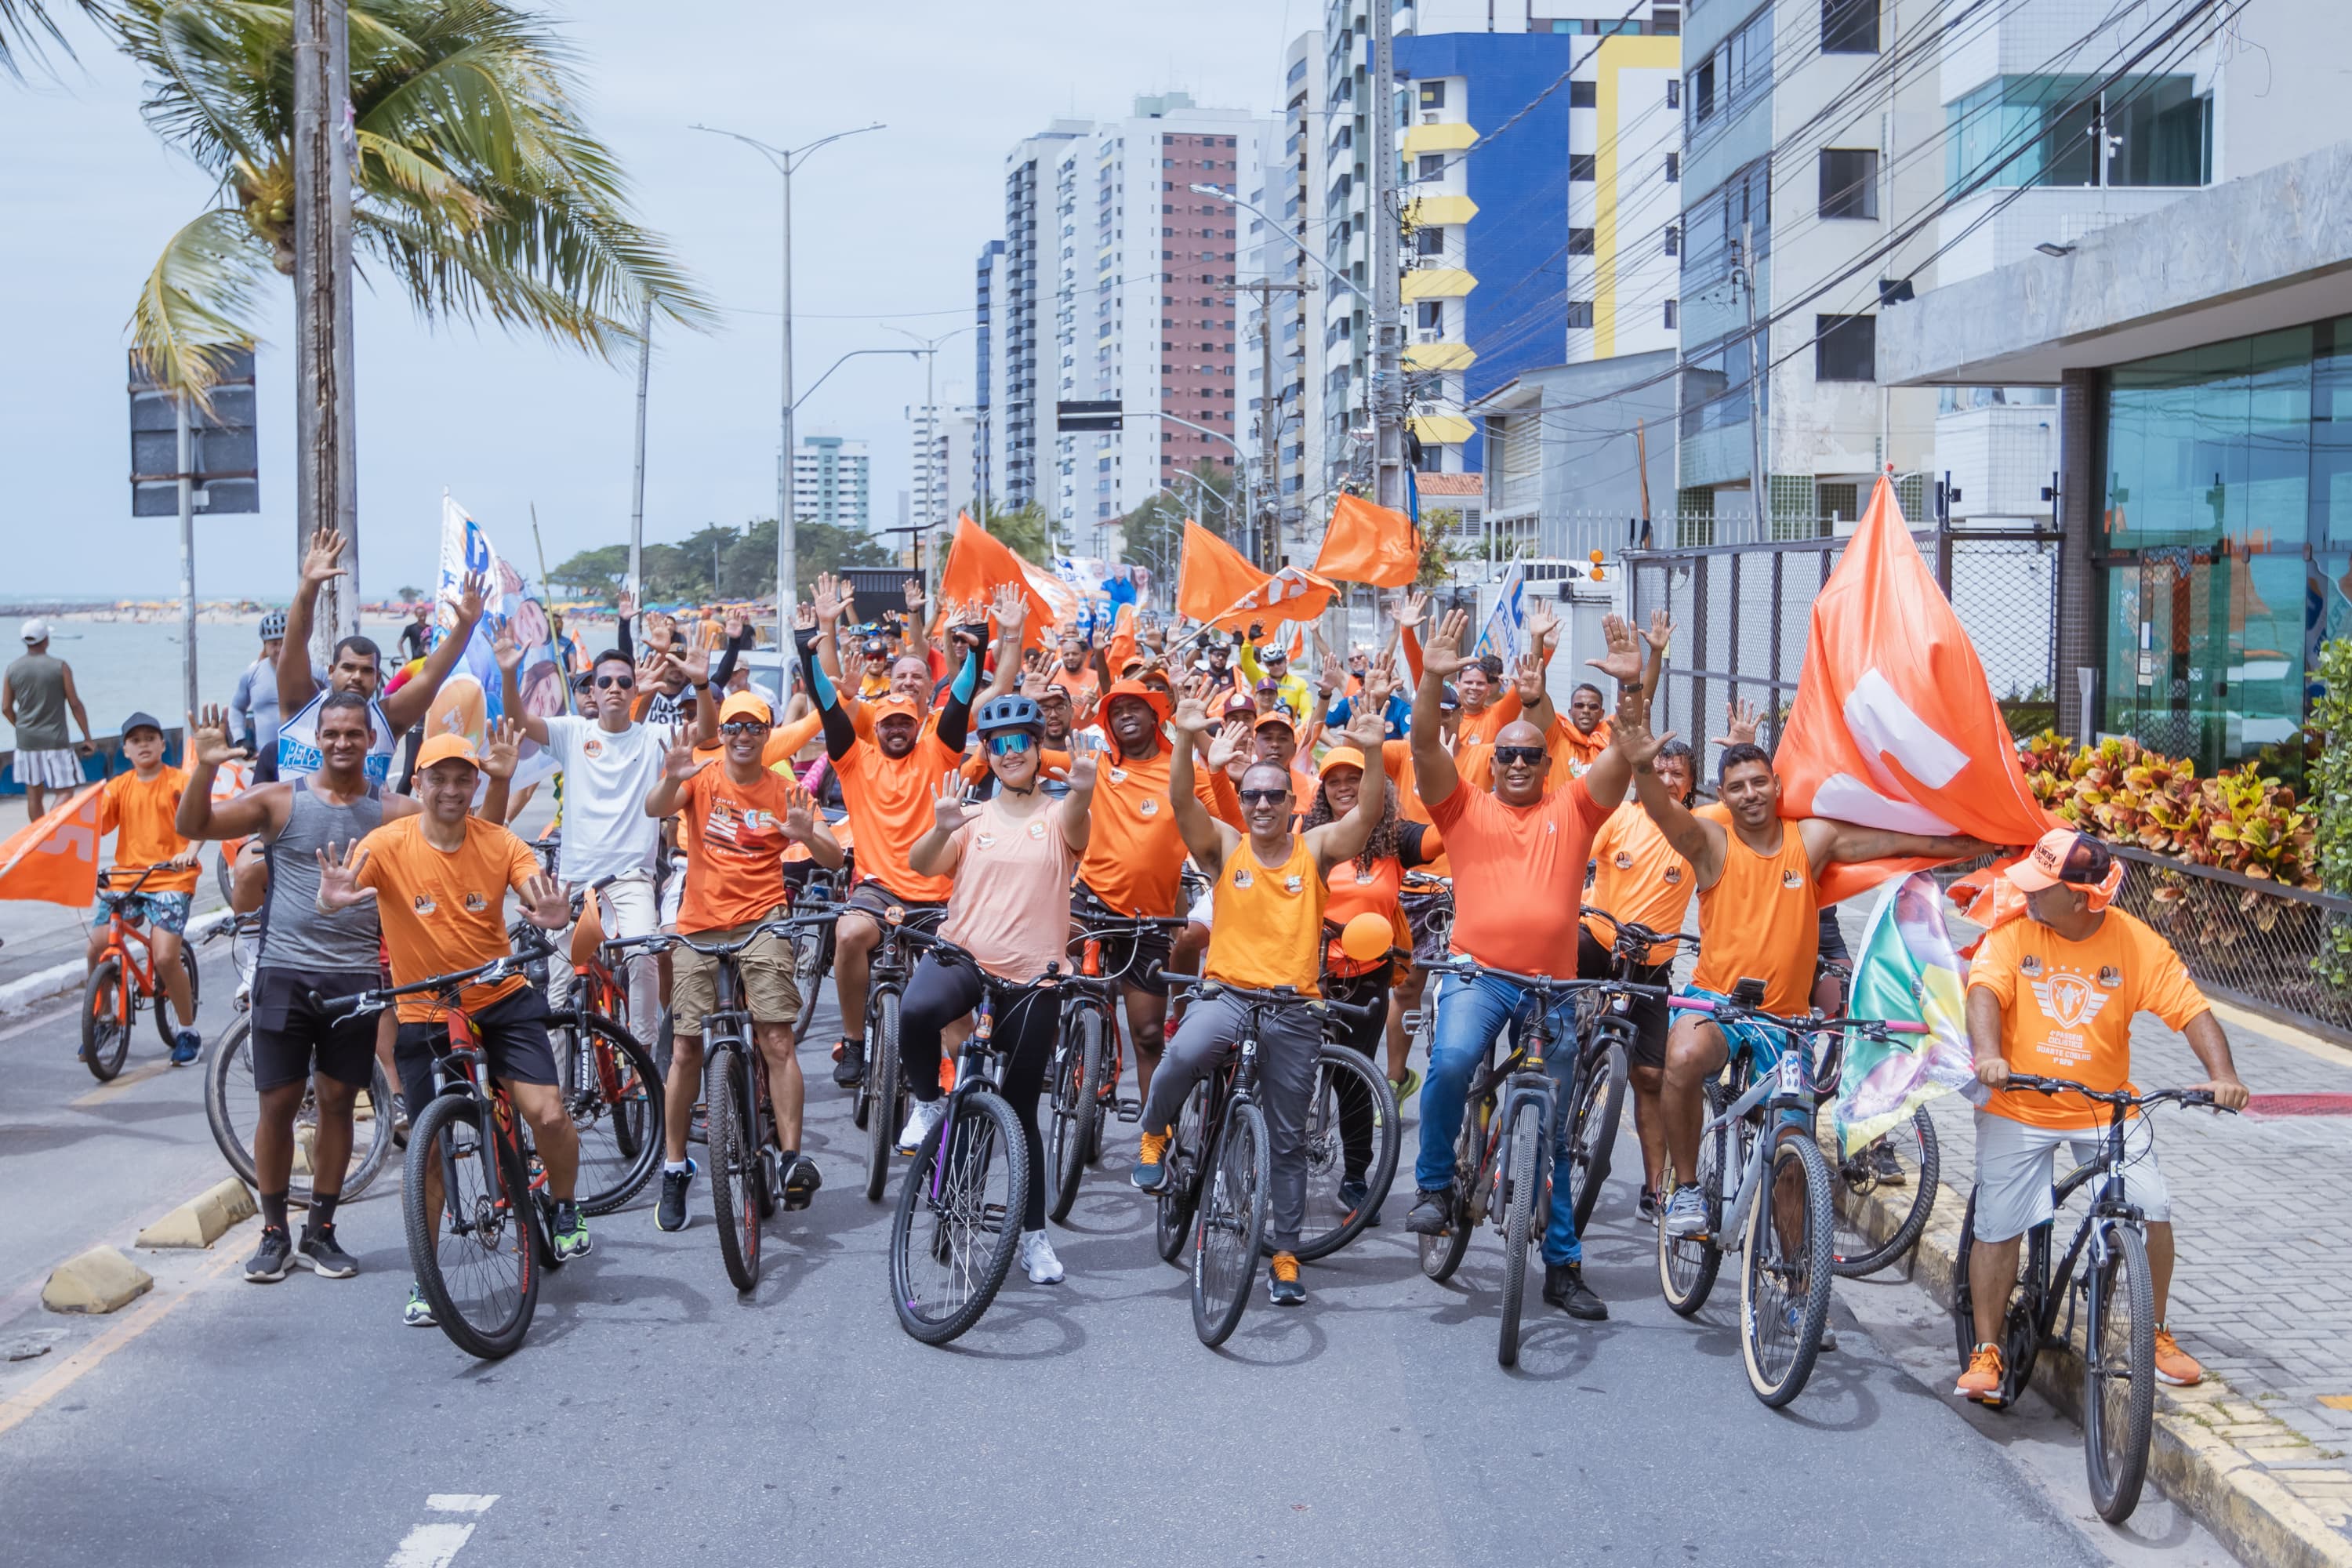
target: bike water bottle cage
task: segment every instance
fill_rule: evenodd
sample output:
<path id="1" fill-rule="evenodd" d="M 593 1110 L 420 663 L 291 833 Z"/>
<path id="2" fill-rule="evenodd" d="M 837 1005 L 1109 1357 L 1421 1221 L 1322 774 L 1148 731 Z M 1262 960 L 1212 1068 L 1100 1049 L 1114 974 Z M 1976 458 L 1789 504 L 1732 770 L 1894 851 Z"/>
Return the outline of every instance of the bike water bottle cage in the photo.
<path id="1" fill-rule="evenodd" d="M 1767 983 L 1763 978 L 1743 977 L 1736 983 L 1731 994 L 1731 1000 L 1743 1006 L 1753 1008 L 1761 1006 L 1767 994 Z"/>

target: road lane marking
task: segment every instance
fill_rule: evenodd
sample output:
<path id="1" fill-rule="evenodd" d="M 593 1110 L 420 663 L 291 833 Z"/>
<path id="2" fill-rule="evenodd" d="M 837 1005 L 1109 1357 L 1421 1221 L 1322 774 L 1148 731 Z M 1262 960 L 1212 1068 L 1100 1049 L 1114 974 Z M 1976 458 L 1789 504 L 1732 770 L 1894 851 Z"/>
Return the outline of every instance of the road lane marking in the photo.
<path id="1" fill-rule="evenodd" d="M 188 1285 L 168 1298 L 154 1300 L 134 1310 L 132 1317 L 110 1329 L 16 1394 L 0 1401 L 0 1436 L 13 1430 L 95 1367 L 147 1331 L 192 1296 L 198 1288 L 241 1260 L 226 1251 Z"/>
<path id="2" fill-rule="evenodd" d="M 427 1521 L 417 1524 L 404 1536 L 387 1563 L 387 1568 L 447 1568 L 478 1527 L 473 1523 Z M 483 1515 L 498 1500 L 498 1494 L 429 1494 L 425 1503 L 428 1511 Z"/>
<path id="3" fill-rule="evenodd" d="M 499 1500 L 499 1494 L 431 1494 L 426 1500 L 426 1509 L 435 1511 L 478 1514 L 484 1512 Z"/>
<path id="4" fill-rule="evenodd" d="M 167 1058 L 147 1063 L 89 1091 L 68 1102 L 68 1109 L 89 1109 L 104 1103 L 137 1085 L 172 1070 L 173 1065 Z"/>

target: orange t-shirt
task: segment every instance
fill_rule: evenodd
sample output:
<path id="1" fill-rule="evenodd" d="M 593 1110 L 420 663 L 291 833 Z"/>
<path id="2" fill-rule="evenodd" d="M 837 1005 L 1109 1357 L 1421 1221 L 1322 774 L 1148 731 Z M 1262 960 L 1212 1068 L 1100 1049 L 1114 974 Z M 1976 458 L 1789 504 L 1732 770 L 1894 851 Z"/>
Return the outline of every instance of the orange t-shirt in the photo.
<path id="1" fill-rule="evenodd" d="M 1818 889 L 1797 822 L 1781 820 L 1780 847 L 1769 856 L 1749 847 L 1727 819 L 1725 866 L 1714 886 L 1698 891 L 1702 946 L 1690 984 L 1727 996 L 1742 977 L 1756 977 L 1768 983 L 1763 1010 L 1783 1016 L 1801 1016 L 1810 1008 L 1819 948 Z"/>
<path id="2" fill-rule="evenodd" d="M 1188 855 L 1170 802 L 1170 755 L 1164 747 L 1149 758 L 1136 759 L 1110 752 L 1098 756 L 1097 783 L 1091 804 L 1088 846 L 1076 869 L 1077 879 L 1101 901 L 1123 915 L 1169 919 L 1177 914 L 1181 870 Z M 1196 757 L 1194 793 L 1214 817 L 1237 824 L 1238 807 L 1234 784 L 1222 772 L 1200 765 Z"/>
<path id="3" fill-rule="evenodd" d="M 1696 884 L 1693 870 L 1643 807 L 1631 800 L 1614 810 L 1593 838 L 1592 854 L 1597 867 L 1589 903 L 1619 918 L 1663 933 L 1680 930 Z M 1613 948 L 1617 931 L 1607 921 L 1587 917 L 1585 927 L 1604 948 Z M 1654 944 L 1643 960 L 1650 964 L 1671 963 L 1678 951 L 1678 942 Z"/>
<path id="4" fill-rule="evenodd" d="M 1456 754 L 1475 746 L 1491 744 L 1500 730 L 1521 716 L 1522 703 L 1515 687 L 1507 686 L 1502 694 L 1484 710 L 1474 712 L 1465 707 L 1460 710 L 1456 738 Z"/>
<path id="5" fill-rule="evenodd" d="M 1556 720 L 1548 738 L 1552 752 L 1555 775 L 1561 767 L 1563 757 L 1578 774 L 1590 769 L 1611 742 L 1612 732 L 1611 721 L 1605 715 L 1589 736 L 1580 732 L 1564 714 Z"/>
<path id="6" fill-rule="evenodd" d="M 2007 921 L 1987 932 L 1971 963 L 1968 984 L 1992 992 L 2002 1009 L 2002 1056 L 2015 1072 L 2074 1080 L 2101 1090 L 2129 1089 L 2130 1026 L 2136 1014 L 2150 1011 L 2177 1031 L 2210 1008 L 2170 945 L 2133 915 L 2111 907 L 2089 939 L 2074 942 L 2028 916 Z M 2108 1121 L 2108 1110 L 2077 1095 L 2047 1096 L 2026 1089 L 1992 1095 L 1988 1111 L 2019 1122 L 2051 1129 L 2102 1129 Z"/>
<path id="7" fill-rule="evenodd" d="M 1213 887 L 1213 926 L 1202 972 L 1208 976 L 1251 988 L 1296 987 L 1303 995 L 1319 994 L 1318 987 L 1324 938 L 1322 920 L 1328 891 L 1302 834 L 1292 834 L 1288 858 L 1271 868 L 1258 860 L 1246 836 L 1232 847 Z"/>
<path id="8" fill-rule="evenodd" d="M 161 864 L 186 851 L 191 842 L 178 834 L 173 825 L 186 781 L 185 772 L 165 767 L 152 779 L 142 780 L 133 773 L 116 776 L 106 783 L 100 796 L 99 836 L 119 831 L 113 866 L 132 873 L 109 885 L 111 890 L 125 889 L 149 866 Z M 192 867 L 156 874 L 147 879 L 141 892 L 193 892 L 199 881 L 199 868 Z"/>
<path id="9" fill-rule="evenodd" d="M 1090 662 L 1083 664 L 1077 671 L 1070 671 L 1057 660 L 1045 678 L 1048 686 L 1058 685 L 1067 692 L 1075 710 L 1083 714 L 1092 707 L 1099 683 L 1098 674 Z"/>
<path id="10" fill-rule="evenodd" d="M 1453 864 L 1455 919 L 1452 941 L 1454 951 L 1484 963 L 1522 973 L 1571 975 L 1575 973 L 1581 891 L 1594 833 L 1610 815 L 1579 780 L 1549 792 L 1527 807 L 1507 806 L 1493 795 L 1461 784 L 1430 807 Z"/>
<path id="11" fill-rule="evenodd" d="M 931 733 L 924 733 L 907 754 L 895 760 L 885 756 L 877 742 L 860 740 L 835 765 L 857 844 L 859 877 L 875 879 L 898 899 L 921 902 L 944 902 L 952 889 L 952 878 L 919 876 L 908 864 L 911 848 L 934 824 L 934 804 L 942 777 L 964 760 Z"/>
<path id="12" fill-rule="evenodd" d="M 813 710 L 799 720 L 773 728 L 761 753 L 761 765 L 772 768 L 792 759 L 821 731 L 822 715 Z M 697 760 L 720 758 L 724 741 L 715 738 L 710 743 L 695 748 Z"/>
<path id="13" fill-rule="evenodd" d="M 507 829 L 468 816 L 464 841 L 456 852 L 440 850 L 424 837 L 422 813 L 380 826 L 360 841 L 367 856 L 358 884 L 377 889 L 377 908 L 394 985 L 405 985 L 439 974 L 478 967 L 510 952 L 504 914 L 507 889 L 520 889 L 541 869 L 530 847 Z M 492 985 L 467 985 L 460 1005 L 470 1013 L 521 991 L 529 981 L 518 974 Z M 401 999 L 397 1012 L 402 1023 L 434 1022 L 446 1011 L 427 995 Z"/>
<path id="14" fill-rule="evenodd" d="M 763 767 L 751 784 L 740 784 L 729 776 L 723 763 L 704 767 L 681 787 L 681 841 L 690 845 L 677 926 L 686 934 L 724 930 L 765 919 L 788 900 L 781 869 L 784 851 L 791 843 L 782 827 L 793 787 L 784 777 Z"/>
<path id="15" fill-rule="evenodd" d="M 1451 863 L 1443 851 L 1442 836 L 1434 827 L 1428 807 L 1418 792 L 1410 741 L 1391 741 L 1382 742 L 1382 765 L 1398 790 L 1400 816 L 1430 826 L 1433 834 L 1423 844 L 1429 858 L 1421 868 L 1434 877 L 1451 877 Z"/>

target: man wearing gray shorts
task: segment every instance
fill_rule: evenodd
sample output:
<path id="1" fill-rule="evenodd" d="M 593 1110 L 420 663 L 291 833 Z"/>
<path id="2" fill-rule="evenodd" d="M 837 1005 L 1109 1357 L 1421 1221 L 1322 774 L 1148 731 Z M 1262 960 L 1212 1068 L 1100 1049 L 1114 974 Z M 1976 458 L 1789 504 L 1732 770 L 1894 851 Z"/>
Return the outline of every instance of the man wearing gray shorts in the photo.
<path id="1" fill-rule="evenodd" d="M 21 634 L 26 651 L 0 675 L 0 715 L 16 728 L 13 776 L 26 792 L 29 818 L 37 822 L 48 809 L 48 792 L 71 792 L 83 783 L 81 760 L 94 746 L 87 714 L 76 689 L 70 666 L 48 654 L 50 632 L 46 621 L 35 619 L 25 622 Z M 79 750 L 71 742 L 67 722 L 68 712 L 84 737 Z"/>

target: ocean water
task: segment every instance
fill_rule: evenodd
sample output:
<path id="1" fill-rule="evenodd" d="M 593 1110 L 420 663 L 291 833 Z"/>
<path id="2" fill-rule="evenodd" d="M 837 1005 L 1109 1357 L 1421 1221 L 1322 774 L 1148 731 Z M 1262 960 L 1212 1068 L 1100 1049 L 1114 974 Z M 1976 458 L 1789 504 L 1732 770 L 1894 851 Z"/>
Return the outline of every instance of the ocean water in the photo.
<path id="1" fill-rule="evenodd" d="M 183 719 L 182 626 L 177 617 L 145 622 L 51 616 L 51 653 L 69 664 L 95 735 L 118 733 L 123 717 L 143 709 L 172 727 Z M 247 616 L 199 622 L 196 630 L 199 700 L 227 706 L 242 670 L 259 655 L 258 613 Z M 398 623 L 366 622 L 362 629 L 383 646 L 392 647 L 398 635 Z M 22 651 L 12 622 L 1 663 Z M 13 731 L 0 722 L 0 747 L 14 747 Z"/>

